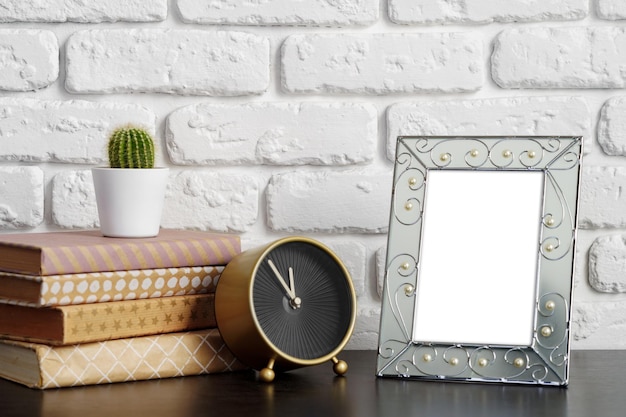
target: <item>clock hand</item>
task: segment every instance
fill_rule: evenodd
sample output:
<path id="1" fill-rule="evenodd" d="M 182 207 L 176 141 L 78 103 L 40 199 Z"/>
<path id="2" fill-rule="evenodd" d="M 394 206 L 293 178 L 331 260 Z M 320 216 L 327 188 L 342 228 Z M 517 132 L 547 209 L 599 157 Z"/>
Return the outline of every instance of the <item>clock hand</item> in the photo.
<path id="1" fill-rule="evenodd" d="M 268 263 L 270 267 L 271 268 L 281 284 L 292 301 L 296 298 L 296 297 L 294 292 L 292 292 L 292 288 L 288 287 L 284 279 L 276 267 L 272 260 L 268 259 Z"/>
<path id="2" fill-rule="evenodd" d="M 291 291 L 291 292 L 295 297 L 296 291 L 295 293 L 294 281 L 293 272 L 293 268 L 291 267 L 290 266 L 288 271 L 289 273 L 289 284 Z"/>
<path id="3" fill-rule="evenodd" d="M 292 267 L 289 267 L 289 278 L 290 288 L 293 296 L 291 300 L 291 304 L 292 308 L 297 309 L 295 308 L 300 308 L 302 302 L 300 298 L 296 296 L 295 288 L 294 284 L 293 269 Z"/>

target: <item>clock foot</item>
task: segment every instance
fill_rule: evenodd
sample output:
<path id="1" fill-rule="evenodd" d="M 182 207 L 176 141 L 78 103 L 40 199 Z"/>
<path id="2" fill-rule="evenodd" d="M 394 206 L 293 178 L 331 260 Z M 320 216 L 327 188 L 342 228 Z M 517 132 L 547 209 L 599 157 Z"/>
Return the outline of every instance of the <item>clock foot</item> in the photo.
<path id="1" fill-rule="evenodd" d="M 259 375 L 259 379 L 264 382 L 268 382 L 268 383 L 273 381 L 275 377 L 275 373 L 272 369 L 268 368 L 264 368 L 260 370 Z"/>
<path id="2" fill-rule="evenodd" d="M 271 359 L 268 363 L 267 367 L 263 368 L 259 371 L 259 379 L 264 382 L 268 383 L 273 381 L 275 377 L 275 373 L 273 369 L 272 369 L 274 365 L 274 359 Z"/>
<path id="3" fill-rule="evenodd" d="M 340 376 L 345 374 L 348 370 L 348 365 L 345 361 L 341 360 L 338 360 L 335 356 L 334 358 L 333 356 L 332 361 L 334 363 L 333 368 L 334 372 L 338 375 Z"/>

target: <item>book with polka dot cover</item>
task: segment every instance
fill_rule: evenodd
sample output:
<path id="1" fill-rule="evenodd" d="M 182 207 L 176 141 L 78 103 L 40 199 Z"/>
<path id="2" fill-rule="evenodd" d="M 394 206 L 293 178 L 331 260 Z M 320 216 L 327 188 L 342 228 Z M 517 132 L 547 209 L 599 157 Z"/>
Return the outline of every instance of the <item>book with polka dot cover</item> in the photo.
<path id="1" fill-rule="evenodd" d="M 198 266 L 194 267 L 162 268 L 153 269 L 84 273 L 42 276 L 7 273 L 0 272 L 0 304 L 4 303 L 35 307 L 45 307 L 155 298 L 192 294 L 215 293 L 216 286 L 224 266 Z"/>
<path id="2" fill-rule="evenodd" d="M 132 239 L 103 237 L 99 231 L 77 231 L 40 233 L 0 234 L 0 303 L 6 303 L 37 307 L 44 307 L 154 298 L 191 294 L 213 293 L 222 269 L 241 249 L 239 236 L 235 235 L 205 232 L 163 229 L 157 237 Z"/>

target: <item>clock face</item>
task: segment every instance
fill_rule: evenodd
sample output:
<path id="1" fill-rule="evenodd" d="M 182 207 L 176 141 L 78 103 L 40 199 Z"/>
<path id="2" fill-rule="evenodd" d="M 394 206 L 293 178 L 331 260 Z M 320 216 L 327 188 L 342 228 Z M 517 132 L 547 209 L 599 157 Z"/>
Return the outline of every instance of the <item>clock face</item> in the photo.
<path id="1" fill-rule="evenodd" d="M 354 308 L 352 290 L 348 275 L 336 259 L 326 251 L 310 243 L 294 241 L 285 243 L 271 250 L 259 263 L 252 287 L 252 295 L 256 320 L 267 338 L 279 351 L 296 358 L 308 360 L 319 358 L 332 352 L 342 341 L 350 330 L 352 313 Z"/>

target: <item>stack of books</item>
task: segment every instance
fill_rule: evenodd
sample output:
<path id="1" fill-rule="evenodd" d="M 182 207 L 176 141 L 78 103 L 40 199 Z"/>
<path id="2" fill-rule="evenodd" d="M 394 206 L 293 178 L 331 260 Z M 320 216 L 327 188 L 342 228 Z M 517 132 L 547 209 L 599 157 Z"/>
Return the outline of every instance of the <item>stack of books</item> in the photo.
<path id="1" fill-rule="evenodd" d="M 214 308 L 214 292 L 218 278 L 225 265 L 241 250 L 239 236 L 195 231 L 162 230 L 158 237 L 133 239 L 103 237 L 99 231 L 81 231 L 11 234 L 0 235 L 0 377 L 39 389 L 131 381 L 232 371 L 244 368 L 225 347 L 216 326 Z"/>

